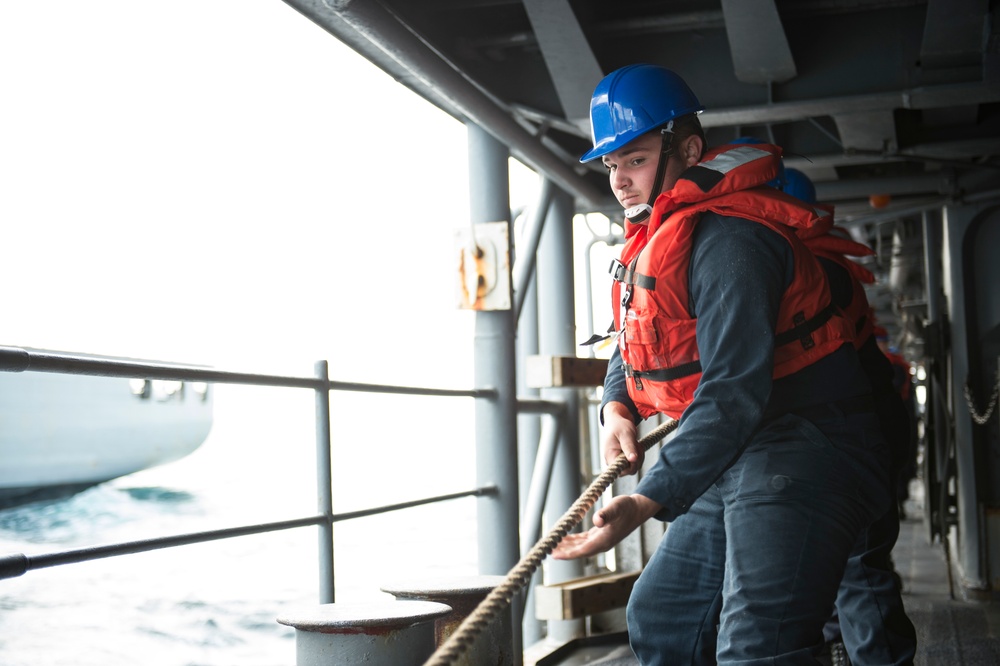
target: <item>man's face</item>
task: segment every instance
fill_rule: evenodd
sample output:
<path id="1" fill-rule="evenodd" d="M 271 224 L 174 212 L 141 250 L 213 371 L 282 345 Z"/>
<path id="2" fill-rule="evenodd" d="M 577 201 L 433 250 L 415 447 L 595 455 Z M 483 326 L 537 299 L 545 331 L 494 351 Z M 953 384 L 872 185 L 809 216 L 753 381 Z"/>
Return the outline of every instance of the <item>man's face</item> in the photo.
<path id="1" fill-rule="evenodd" d="M 650 132 L 635 139 L 619 149 L 604 156 L 603 163 L 609 171 L 609 178 L 611 187 L 620 204 L 626 209 L 648 202 L 653 188 L 661 146 L 660 132 Z M 675 156 L 670 157 L 660 192 L 665 191 L 673 187 L 682 171 L 687 165 Z"/>

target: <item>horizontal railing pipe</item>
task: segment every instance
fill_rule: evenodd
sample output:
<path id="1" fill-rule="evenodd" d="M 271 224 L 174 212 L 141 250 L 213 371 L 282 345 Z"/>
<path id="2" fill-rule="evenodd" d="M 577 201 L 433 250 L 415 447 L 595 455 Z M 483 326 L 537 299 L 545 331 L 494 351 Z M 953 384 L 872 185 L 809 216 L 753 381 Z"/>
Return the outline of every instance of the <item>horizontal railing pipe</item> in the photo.
<path id="1" fill-rule="evenodd" d="M 466 397 L 495 400 L 500 394 L 494 387 L 460 390 L 352 382 L 330 381 L 326 361 L 317 362 L 316 375 L 307 377 L 227 371 L 208 366 L 51 351 L 0 345 L 0 371 L 13 373 L 34 372 L 116 378 L 236 384 L 268 387 L 305 388 L 316 392 L 317 416 L 318 514 L 289 520 L 94 546 L 60 552 L 34 555 L 20 553 L 0 555 L 0 579 L 14 578 L 32 570 L 212 541 L 316 525 L 320 531 L 320 602 L 334 602 L 333 549 L 333 524 L 340 521 L 376 515 L 418 506 L 472 496 L 498 495 L 498 486 L 486 484 L 477 489 L 338 514 L 333 513 L 331 504 L 329 391 L 360 392 L 439 397 Z M 560 409 L 557 405 L 539 403 L 527 408 L 548 412 Z"/>
<path id="2" fill-rule="evenodd" d="M 225 371 L 202 366 L 158 363 L 29 350 L 16 347 L 0 347 L 0 371 L 21 372 L 25 371 L 127 378 L 146 378 L 150 379 L 257 385 L 261 386 L 324 389 L 343 391 L 450 397 L 496 398 L 497 391 L 491 388 L 469 389 L 443 389 L 332 381 L 310 376 L 291 376 Z"/>
<path id="3" fill-rule="evenodd" d="M 334 514 L 332 521 L 336 522 L 373 515 L 448 500 L 472 496 L 489 496 L 498 494 L 498 487 L 494 485 L 488 485 L 477 489 L 406 502 L 350 512 Z"/>
<path id="4" fill-rule="evenodd" d="M 469 397 L 487 399 L 495 398 L 499 393 L 493 388 L 470 389 L 466 390 L 458 389 L 441 389 L 370 384 L 334 381 L 330 380 L 329 385 L 331 390 L 359 392 L 391 393 L 401 395 L 413 395 L 447 397 Z"/>
<path id="5" fill-rule="evenodd" d="M 485 486 L 476 489 L 355 511 L 336 514 L 329 517 L 322 514 L 287 520 L 124 542 L 89 547 L 39 555 L 11 554 L 0 556 L 0 579 L 17 577 L 32 570 L 150 551 L 217 540 L 337 522 L 465 497 L 497 494 L 497 486 Z"/>
<path id="6" fill-rule="evenodd" d="M 11 566 L 8 571 L 0 565 L 0 578 L 17 576 L 31 570 L 88 561 L 110 557 L 145 552 L 179 546 L 308 526 L 320 524 L 326 521 L 327 517 L 320 515 L 316 515 L 296 519 L 184 534 L 88 547 L 53 553 L 34 555 L 17 554 L 5 556 L 2 560 L 16 562 L 19 558 L 24 564 L 24 570 L 19 573 Z"/>
<path id="7" fill-rule="evenodd" d="M 517 403 L 517 411 L 523 414 L 528 413 L 547 414 L 558 415 L 564 412 L 566 408 L 566 403 L 558 400 L 550 400 L 534 398 L 518 398 Z"/>

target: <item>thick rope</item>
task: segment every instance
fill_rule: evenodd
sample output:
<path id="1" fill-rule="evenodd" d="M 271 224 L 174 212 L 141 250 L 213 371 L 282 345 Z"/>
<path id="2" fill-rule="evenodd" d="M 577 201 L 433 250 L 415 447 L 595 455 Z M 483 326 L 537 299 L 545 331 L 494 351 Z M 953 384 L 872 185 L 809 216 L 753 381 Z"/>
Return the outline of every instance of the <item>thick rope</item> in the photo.
<path id="1" fill-rule="evenodd" d="M 537 542 L 532 548 L 511 570 L 504 581 L 490 592 L 487 596 L 425 663 L 424 666 L 445 666 L 453 663 L 470 647 L 477 636 L 502 611 L 507 607 L 518 590 L 526 586 L 542 561 L 576 525 L 580 523 L 604 492 L 629 464 L 626 456 L 622 452 L 610 466 L 603 471 L 562 517 L 548 534 Z M 662 424 L 638 441 L 644 451 L 660 441 L 677 427 L 677 421 L 671 420 Z"/>

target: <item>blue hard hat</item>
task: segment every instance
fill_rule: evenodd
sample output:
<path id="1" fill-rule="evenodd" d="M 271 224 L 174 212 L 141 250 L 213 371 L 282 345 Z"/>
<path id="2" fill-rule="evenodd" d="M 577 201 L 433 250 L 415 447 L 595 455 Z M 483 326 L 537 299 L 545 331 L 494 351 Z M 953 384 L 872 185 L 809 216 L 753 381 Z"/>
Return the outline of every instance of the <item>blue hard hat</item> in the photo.
<path id="1" fill-rule="evenodd" d="M 792 168 L 785 169 L 786 174 L 784 191 L 788 194 L 808 203 L 812 204 L 816 204 L 816 193 L 814 184 L 808 176 L 800 170 Z"/>
<path id="2" fill-rule="evenodd" d="M 620 148 L 634 139 L 679 117 L 704 110 L 697 98 L 681 77 L 669 69 L 649 64 L 634 64 L 616 70 L 602 79 L 596 87 L 591 100 L 591 127 L 594 147 L 580 158 L 580 162 L 589 162 Z"/>

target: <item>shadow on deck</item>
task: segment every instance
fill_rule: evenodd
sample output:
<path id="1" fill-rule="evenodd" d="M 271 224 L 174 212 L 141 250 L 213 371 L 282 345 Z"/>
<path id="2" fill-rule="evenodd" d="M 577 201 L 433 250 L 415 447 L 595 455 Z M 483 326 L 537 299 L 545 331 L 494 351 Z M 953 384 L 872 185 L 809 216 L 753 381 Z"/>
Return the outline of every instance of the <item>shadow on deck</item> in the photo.
<path id="1" fill-rule="evenodd" d="M 917 630 L 918 648 L 915 664 L 919 666 L 992 666 L 1000 663 L 1000 605 L 996 602 L 966 601 L 961 598 L 961 590 L 956 586 L 953 599 L 944 547 L 941 543 L 929 544 L 927 530 L 920 517 L 923 512 L 922 499 L 917 492 L 911 492 L 911 500 L 907 502 L 907 512 L 910 517 L 902 522 L 899 539 L 893 553 L 895 565 L 903 580 L 903 598 L 907 613 Z"/>

